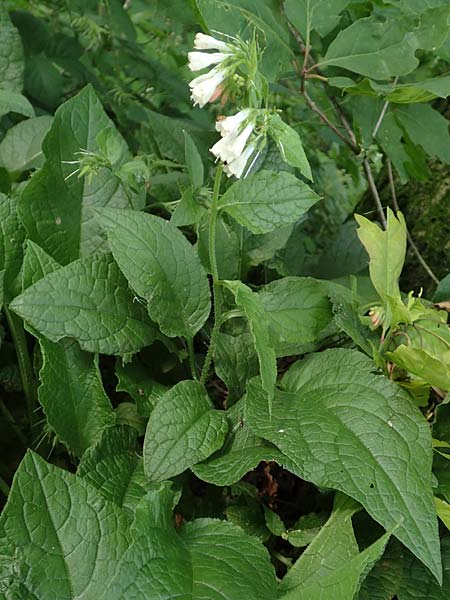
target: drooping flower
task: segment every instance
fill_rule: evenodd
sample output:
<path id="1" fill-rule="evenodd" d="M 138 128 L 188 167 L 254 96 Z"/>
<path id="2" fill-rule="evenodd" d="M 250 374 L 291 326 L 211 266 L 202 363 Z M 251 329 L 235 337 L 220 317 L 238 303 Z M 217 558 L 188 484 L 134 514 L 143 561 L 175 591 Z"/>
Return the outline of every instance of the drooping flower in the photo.
<path id="1" fill-rule="evenodd" d="M 226 75 L 224 71 L 219 68 L 215 68 L 203 75 L 201 75 L 192 80 L 189 84 L 191 91 L 191 98 L 194 102 L 194 106 L 199 105 L 201 108 L 212 99 L 215 94 L 217 89 L 223 81 Z"/>
<path id="2" fill-rule="evenodd" d="M 249 122 L 239 134 L 237 128 L 224 135 L 210 150 L 215 156 L 225 162 L 231 162 L 240 156 L 243 152 L 247 142 L 254 129 L 254 123 Z"/>
<path id="3" fill-rule="evenodd" d="M 236 132 L 240 125 L 249 117 L 250 113 L 250 109 L 245 109 L 240 111 L 236 114 L 232 116 L 221 118 L 216 121 L 216 130 L 222 134 L 222 136 Z"/>
<path id="4" fill-rule="evenodd" d="M 245 171 L 249 160 L 255 152 L 256 148 L 253 144 L 250 144 L 239 156 L 230 162 L 224 165 L 224 171 L 229 178 L 232 174 L 237 178 L 241 178 Z"/>
<path id="5" fill-rule="evenodd" d="M 217 53 L 195 52 L 189 52 L 188 55 L 189 63 L 189 67 L 191 71 L 198 71 L 206 68 L 214 64 L 218 64 L 222 62 L 230 56 L 230 53 L 223 53 L 219 52 Z"/>
<path id="6" fill-rule="evenodd" d="M 208 50 L 215 49 L 219 50 L 223 52 L 229 52 L 230 48 L 228 44 L 211 36 L 201 33 L 197 33 L 194 40 L 194 47 L 199 50 Z"/>

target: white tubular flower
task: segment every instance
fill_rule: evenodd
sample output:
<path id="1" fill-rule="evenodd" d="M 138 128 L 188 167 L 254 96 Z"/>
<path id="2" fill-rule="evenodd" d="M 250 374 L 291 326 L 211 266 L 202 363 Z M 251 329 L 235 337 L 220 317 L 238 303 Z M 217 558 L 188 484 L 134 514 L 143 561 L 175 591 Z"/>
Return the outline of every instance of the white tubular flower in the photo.
<path id="1" fill-rule="evenodd" d="M 255 151 L 255 147 L 251 143 L 244 151 L 240 156 L 235 159 L 224 166 L 224 170 L 229 178 L 232 174 L 237 178 L 241 178 L 247 165 L 248 161 Z"/>
<path id="2" fill-rule="evenodd" d="M 215 68 L 208 73 L 195 78 L 188 84 L 191 89 L 191 98 L 194 102 L 194 106 L 199 105 L 201 109 L 205 104 L 209 102 L 214 95 L 218 87 L 225 78 L 225 74 L 222 70 Z"/>
<path id="3" fill-rule="evenodd" d="M 228 53 L 216 53 L 194 52 L 189 52 L 188 55 L 189 63 L 189 67 L 191 71 L 198 71 L 204 69 L 209 66 L 214 64 L 218 64 L 222 62 L 232 54 Z"/>
<path id="4" fill-rule="evenodd" d="M 230 133 L 217 142 L 210 150 L 216 157 L 221 159 L 224 162 L 231 162 L 240 156 L 243 152 L 248 139 L 253 131 L 254 127 L 252 122 L 245 126 L 242 132 L 237 135 L 234 131 Z"/>
<path id="5" fill-rule="evenodd" d="M 197 33 L 195 37 L 194 43 L 194 47 L 199 50 L 206 50 L 215 49 L 219 50 L 223 52 L 229 52 L 230 50 L 228 44 L 213 37 L 202 33 Z"/>
<path id="6" fill-rule="evenodd" d="M 224 118 L 216 121 L 216 130 L 224 136 L 230 134 L 236 134 L 238 130 L 240 125 L 249 117 L 250 113 L 250 109 L 244 109 L 235 115 Z"/>

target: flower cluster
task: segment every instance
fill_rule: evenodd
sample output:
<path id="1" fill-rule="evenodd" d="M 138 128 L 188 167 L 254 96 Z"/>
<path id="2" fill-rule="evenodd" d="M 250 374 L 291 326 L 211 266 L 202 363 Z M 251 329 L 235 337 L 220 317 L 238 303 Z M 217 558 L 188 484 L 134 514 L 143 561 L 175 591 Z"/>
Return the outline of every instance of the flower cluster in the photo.
<path id="1" fill-rule="evenodd" d="M 234 42 L 225 42 L 208 35 L 198 33 L 195 37 L 194 46 L 197 51 L 188 53 L 189 65 L 192 72 L 214 66 L 208 73 L 198 76 L 190 82 L 191 98 L 195 105 L 202 107 L 207 103 L 215 100 L 227 89 L 235 83 L 235 75 L 240 65 L 245 64 L 250 64 L 252 54 L 250 45 L 236 38 L 228 38 Z M 216 158 L 224 163 L 224 171 L 229 176 L 233 175 L 238 178 L 246 176 L 259 155 L 266 136 L 264 128 L 260 124 L 265 121 L 268 111 L 263 109 L 251 109 L 247 108 L 232 116 L 219 118 L 216 124 L 216 130 L 221 134 L 221 138 L 210 150 Z M 217 52 L 204 52 L 209 50 L 214 50 Z"/>
<path id="2" fill-rule="evenodd" d="M 251 157 L 255 154 L 256 148 L 254 141 L 249 142 L 253 134 L 256 122 L 255 116 L 256 110 L 245 109 L 232 116 L 219 119 L 216 123 L 216 130 L 221 133 L 221 138 L 210 150 L 214 155 L 224 163 L 224 170 L 228 176 L 234 175 L 237 179 L 247 172 L 246 167 Z"/>
<path id="3" fill-rule="evenodd" d="M 230 66 L 235 54 L 233 45 L 226 43 L 211 36 L 200 33 L 196 34 L 194 42 L 194 46 L 196 50 L 220 50 L 212 53 L 197 51 L 188 53 L 189 67 L 193 72 L 204 69 L 212 65 L 217 65 L 207 73 L 194 78 L 189 84 L 191 91 L 191 98 L 195 105 L 202 107 L 207 103 L 213 101 L 219 97 L 222 92 L 221 84 L 226 78 L 230 76 Z"/>

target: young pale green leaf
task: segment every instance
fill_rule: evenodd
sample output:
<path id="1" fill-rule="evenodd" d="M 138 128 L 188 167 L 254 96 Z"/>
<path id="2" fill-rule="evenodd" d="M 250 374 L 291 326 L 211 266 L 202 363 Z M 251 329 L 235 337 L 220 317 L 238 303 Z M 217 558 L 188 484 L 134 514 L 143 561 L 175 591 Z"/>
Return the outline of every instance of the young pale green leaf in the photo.
<path id="1" fill-rule="evenodd" d="M 276 355 L 270 340 L 268 317 L 261 300 L 248 286 L 239 281 L 232 281 L 224 280 L 223 285 L 233 293 L 236 303 L 244 312 L 248 320 L 259 362 L 262 385 L 270 399 L 272 397 L 277 377 L 277 372 Z"/>
<path id="2" fill-rule="evenodd" d="M 299 169 L 300 173 L 309 180 L 313 180 L 311 169 L 308 160 L 304 151 L 302 142 L 299 134 L 294 129 L 284 122 L 278 114 L 273 114 L 270 119 L 270 133 L 276 142 L 282 158 L 288 164 Z"/>
<path id="3" fill-rule="evenodd" d="M 255 350 L 252 333 L 246 330 L 236 335 L 221 332 L 217 335 L 216 342 L 214 349 L 214 365 L 216 373 L 226 385 L 228 390 L 227 405 L 230 406 L 235 402 L 241 398 L 245 391 L 247 380 L 258 374 L 258 357 Z"/>
<path id="4" fill-rule="evenodd" d="M 450 390 L 450 349 L 445 353 L 433 356 L 431 353 L 424 349 L 406 345 L 400 345 L 393 351 L 385 354 L 391 361 L 432 385 L 445 390 Z"/>
<path id="5" fill-rule="evenodd" d="M 153 342 L 155 335 L 155 329 L 139 302 L 135 302 L 125 279 L 110 254 L 100 254 L 80 259 L 48 275 L 27 289 L 11 303 L 11 309 L 24 319 L 40 333 L 51 341 L 56 342 L 67 337 L 74 337 L 83 349 L 89 352 L 124 355 L 134 353 Z"/>
<path id="6" fill-rule="evenodd" d="M 198 189 L 203 185 L 204 177 L 204 169 L 202 160 L 197 148 L 192 138 L 187 131 L 184 131 L 185 151 L 185 158 L 189 173 L 194 189 Z"/>
<path id="7" fill-rule="evenodd" d="M 138 456 L 137 432 L 128 426 L 117 426 L 106 430 L 96 445 L 90 448 L 85 452 L 78 468 L 77 475 L 98 489 L 102 496 L 133 513 L 136 507 L 148 490 L 149 486 L 144 474 L 142 458 Z"/>
<path id="8" fill-rule="evenodd" d="M 0 305 L 2 300 L 9 302 L 20 290 L 20 285 L 18 278 L 23 258 L 23 248 L 25 240 L 25 232 L 18 218 L 17 211 L 16 200 L 8 197 L 0 193 Z"/>
<path id="9" fill-rule="evenodd" d="M 9 90 L 0 89 L 0 118 L 11 112 L 17 113 L 24 116 L 32 118 L 36 115 L 33 107 L 26 97 L 19 93 Z"/>
<path id="10" fill-rule="evenodd" d="M 208 457 L 222 446 L 228 428 L 228 424 L 225 414 L 214 409 L 204 387 L 196 381 L 181 381 L 164 394 L 151 414 L 149 419 L 145 436 L 143 453 L 144 459 L 144 469 L 147 477 L 152 481 L 161 481 L 179 474 Z"/>
<path id="11" fill-rule="evenodd" d="M 130 157 L 126 143 L 104 111 L 92 88 L 88 86 L 64 104 L 56 111 L 51 128 L 44 140 L 42 148 L 46 161 L 43 167 L 31 179 L 23 191 L 19 205 L 19 212 L 29 237 L 60 263 L 65 264 L 78 258 L 106 248 L 106 243 L 100 229 L 91 212 L 91 208 L 110 205 L 120 208 L 141 208 L 144 196 L 127 196 L 119 181 L 108 168 L 102 166 L 92 179 L 88 177 L 78 178 L 80 150 L 99 153 L 97 136 L 106 129 L 110 129 L 123 154 L 119 162 L 126 162 Z"/>
<path id="12" fill-rule="evenodd" d="M 437 514 L 439 518 L 445 526 L 446 528 L 450 530 L 450 504 L 444 501 L 439 498 L 435 497 L 435 503 Z"/>
<path id="13" fill-rule="evenodd" d="M 419 62 L 415 55 L 417 48 L 429 49 L 441 46 L 447 37 L 449 30 L 448 19 L 450 12 L 450 7 L 443 6 L 423 12 L 414 23 L 402 17 L 395 19 L 388 19 L 384 22 L 378 22 L 372 17 L 357 20 L 344 30 L 340 32 L 330 45 L 323 60 L 319 64 L 323 66 L 330 65 L 340 67 L 374 79 L 385 80 L 395 76 L 406 75 L 411 72 L 418 66 Z"/>
<path id="14" fill-rule="evenodd" d="M 316 31 L 323 37 L 332 31 L 338 24 L 340 20 L 340 14 L 346 7 L 351 0 L 286 0 L 286 13 L 290 21 L 302 35 L 305 40 L 307 37 L 307 30 Z"/>
<path id="15" fill-rule="evenodd" d="M 404 264 L 407 240 L 405 220 L 401 212 L 397 212 L 397 219 L 392 210 L 388 208 L 388 224 L 385 232 L 378 225 L 359 215 L 354 215 L 359 227 L 357 233 L 370 258 L 369 267 L 371 279 L 374 286 L 381 298 L 386 301 L 388 297 L 400 300 L 400 293 L 398 281 Z"/>
<path id="16" fill-rule="evenodd" d="M 219 3 L 215 0 L 194 0 L 200 19 L 200 23 L 214 35 L 217 31 L 233 36 L 240 32 L 245 32 L 245 37 L 249 37 L 253 28 L 257 28 L 264 37 L 266 50 L 263 55 L 259 66 L 266 77 L 270 80 L 274 80 L 281 69 L 289 68 L 292 57 L 292 52 L 289 46 L 289 32 L 280 14 L 279 6 L 271 0 L 229 0 L 225 3 Z"/>
<path id="17" fill-rule="evenodd" d="M 446 118 L 428 104 L 414 104 L 407 106 L 401 106 L 397 107 L 394 114 L 397 121 L 407 134 L 414 144 L 421 146 L 426 153 L 432 157 L 436 157 L 445 163 L 450 164 L 450 142 L 449 123 Z"/>
<path id="18" fill-rule="evenodd" d="M 158 323 L 163 333 L 170 337 L 181 336 L 192 338 L 204 324 L 210 312 L 210 294 L 207 276 L 193 247 L 178 229 L 169 222 L 159 217 L 138 212 L 121 210 L 103 209 L 95 214 L 101 226 L 105 229 L 112 252 L 121 270 L 136 293 L 147 300 L 149 316 Z"/>
<path id="19" fill-rule="evenodd" d="M 276 596 L 276 589 L 274 568 L 270 561 L 269 553 L 256 537 L 244 533 L 241 528 L 223 521 L 210 519 L 198 519 L 185 525 L 180 532 L 180 537 L 187 548 L 192 561 L 193 575 L 192 600 L 208 599 L 215 600 L 273 600 Z"/>
<path id="20" fill-rule="evenodd" d="M 254 433 L 274 443 L 290 461 L 290 468 L 299 476 L 320 486 L 338 489 L 360 502 L 371 516 L 387 529 L 395 526 L 403 519 L 394 534 L 404 544 L 441 580 L 442 575 L 438 543 L 438 529 L 431 485 L 431 437 L 428 425 L 407 394 L 394 384 L 383 377 L 372 374 L 373 362 L 355 350 L 333 349 L 314 355 L 293 365 L 283 378 L 283 391 L 275 394 L 271 417 L 268 412 L 266 394 L 257 380 L 252 380 L 249 385 L 246 400 L 248 422 Z"/>
<path id="21" fill-rule="evenodd" d="M 332 310 L 326 287 L 322 282 L 311 278 L 286 277 L 273 282 L 264 287 L 258 295 L 268 316 L 271 343 L 278 357 L 296 354 L 307 344 L 313 343 L 323 338 L 324 331 L 328 328 L 333 318 Z"/>
<path id="22" fill-rule="evenodd" d="M 320 198 L 309 186 L 288 172 L 261 171 L 248 178 L 239 180 L 227 190 L 220 200 L 219 205 L 220 210 L 224 210 L 240 223 L 254 233 L 259 234 L 266 233 L 294 222 L 306 213 Z"/>
<path id="23" fill-rule="evenodd" d="M 245 407 L 243 401 L 240 401 L 225 413 L 228 420 L 228 431 L 223 447 L 205 461 L 194 466 L 192 471 L 201 479 L 219 486 L 228 486 L 238 481 L 247 473 L 256 467 L 262 461 L 275 461 L 283 465 L 283 454 L 274 446 L 266 442 L 252 432 L 245 419 Z"/>
<path id="24" fill-rule="evenodd" d="M 2 48 L 0 52 L 0 84 L 3 89 L 12 91 L 21 94 L 23 86 L 23 74 L 24 62 L 22 42 L 19 34 L 17 30 L 13 25 L 10 19 L 6 5 L 3 2 L 0 6 L 0 38 L 2 41 Z"/>
<path id="25" fill-rule="evenodd" d="M 14 574 L 7 589 L 11 598 L 32 598 L 38 600 L 53 598 L 64 600 L 99 598 L 116 571 L 118 562 L 128 546 L 127 519 L 119 507 L 103 498 L 98 491 L 80 478 L 46 463 L 37 455 L 29 450 L 16 473 L 8 501 L 0 520 L 0 534 L 15 550 L 10 560 L 14 566 Z M 22 594 L 13 594 L 13 590 L 20 590 Z"/>
<path id="26" fill-rule="evenodd" d="M 52 121 L 52 117 L 48 116 L 41 116 L 34 118 L 28 119 L 19 123 L 10 129 L 0 144 L 0 164 L 10 172 L 19 172 L 40 167 L 43 161 L 43 154 L 41 149 L 42 141 L 51 126 Z"/>
<path id="27" fill-rule="evenodd" d="M 58 344 L 41 337 L 40 342 L 43 363 L 39 375 L 41 383 L 38 390 L 39 401 L 44 411 L 49 425 L 59 438 L 75 456 L 81 457 L 85 451 L 97 441 L 105 429 L 114 425 L 115 415 L 109 399 L 104 390 L 98 365 L 98 359 L 90 354 L 82 351 L 75 340 L 61 340 Z"/>

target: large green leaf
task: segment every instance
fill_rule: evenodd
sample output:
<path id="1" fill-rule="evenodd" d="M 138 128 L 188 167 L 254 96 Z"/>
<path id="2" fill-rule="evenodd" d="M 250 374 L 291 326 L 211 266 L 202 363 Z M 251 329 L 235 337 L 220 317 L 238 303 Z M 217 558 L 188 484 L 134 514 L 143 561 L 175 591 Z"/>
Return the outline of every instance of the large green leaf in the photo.
<path id="1" fill-rule="evenodd" d="M 10 112 L 14 112 L 27 117 L 34 117 L 35 115 L 33 107 L 26 97 L 19 93 L 8 90 L 4 90 L 0 89 L 0 118 Z"/>
<path id="2" fill-rule="evenodd" d="M 225 414 L 214 409 L 204 387 L 196 381 L 181 381 L 164 394 L 150 415 L 144 441 L 144 469 L 147 476 L 151 481 L 161 481 L 177 475 L 199 462 L 205 459 L 222 446 L 228 428 L 228 424 Z"/>
<path id="3" fill-rule="evenodd" d="M 19 172 L 24 171 L 41 166 L 43 156 L 41 148 L 42 141 L 49 129 L 52 122 L 52 117 L 48 116 L 41 116 L 20 122 L 9 130 L 0 144 L 0 164 L 4 166 L 9 172 Z"/>
<path id="4" fill-rule="evenodd" d="M 219 209 L 227 212 L 242 225 L 254 233 L 259 234 L 266 233 L 294 222 L 307 212 L 319 199 L 309 186 L 288 172 L 261 171 L 248 178 L 239 180 L 227 190 L 220 200 Z"/>
<path id="5" fill-rule="evenodd" d="M 1 41 L 0 50 L 0 87 L 14 92 L 21 93 L 23 86 L 23 51 L 21 39 L 17 29 L 13 26 L 9 17 L 7 9 L 4 3 L 0 7 L 0 37 Z"/>
<path id="6" fill-rule="evenodd" d="M 397 121 L 406 132 L 408 136 L 415 144 L 420 145 L 427 154 L 432 157 L 436 157 L 445 163 L 450 164 L 450 142 L 449 123 L 447 119 L 436 110 L 427 104 L 414 104 L 407 106 L 400 106 L 396 108 L 394 113 Z"/>
<path id="7" fill-rule="evenodd" d="M 221 332 L 217 336 L 214 351 L 214 366 L 217 374 L 227 386 L 228 391 L 227 402 L 228 406 L 240 399 L 244 393 L 247 381 L 252 377 L 258 374 L 258 357 L 255 350 L 252 334 L 247 329 L 235 335 Z"/>
<path id="8" fill-rule="evenodd" d="M 448 18 L 450 13 L 450 7 L 444 6 L 424 11 L 416 20 L 409 20 L 404 17 L 396 19 L 388 19 L 384 22 L 378 22 L 371 17 L 358 20 L 339 33 L 335 39 L 330 45 L 324 58 L 319 64 L 323 66 L 329 65 L 341 67 L 374 79 L 385 80 L 395 76 L 406 75 L 411 72 L 418 66 L 419 62 L 415 55 L 416 50 L 420 48 L 430 50 L 442 45 L 449 32 Z"/>
<path id="9" fill-rule="evenodd" d="M 281 17 L 279 5 L 276 0 L 193 0 L 203 22 L 213 35 L 217 31 L 233 36 L 239 35 L 245 38 L 249 38 L 255 30 L 262 35 L 266 48 L 261 65 L 262 71 L 271 80 L 275 79 L 280 70 L 285 70 L 292 59 L 292 52 L 289 47 L 289 33 Z"/>
<path id="10" fill-rule="evenodd" d="M 62 265 L 78 258 L 107 248 L 100 228 L 93 216 L 91 208 L 105 206 L 139 208 L 142 204 L 143 197 L 128 196 L 118 180 L 107 167 L 102 167 L 91 179 L 87 177 L 79 178 L 76 173 L 80 150 L 100 153 L 99 139 L 108 133 L 111 143 L 116 144 L 118 151 L 117 165 L 129 159 L 129 153 L 126 143 L 104 111 L 92 88 L 88 86 L 57 109 L 50 131 L 44 139 L 42 148 L 46 161 L 42 169 L 33 176 L 23 191 L 19 208 L 20 215 L 30 238 L 37 243 Z"/>
<path id="11" fill-rule="evenodd" d="M 337 600 L 348 600 L 353 599 L 367 573 L 381 556 L 391 533 L 386 534 L 360 554 L 354 535 L 351 518 L 359 509 L 359 505 L 347 497 L 338 494 L 335 499 L 334 509 L 330 518 L 282 581 L 279 588 L 287 593 L 281 597 L 286 600 L 327 600 L 332 597 Z"/>
<path id="12" fill-rule="evenodd" d="M 192 598 L 196 600 L 241 600 L 245 598 L 249 600 L 273 600 L 276 594 L 274 569 L 266 549 L 256 537 L 248 535 L 239 527 L 222 521 L 209 519 L 199 519 L 191 523 L 186 524 L 180 532 L 181 539 L 187 548 L 192 561 L 193 577 Z"/>
<path id="13" fill-rule="evenodd" d="M 340 21 L 340 14 L 346 7 L 351 0 L 286 0 L 286 13 L 289 19 L 302 35 L 305 40 L 307 36 L 308 24 L 311 31 L 316 31 L 323 37 L 332 31 Z"/>
<path id="14" fill-rule="evenodd" d="M 307 344 L 319 341 L 323 337 L 324 331 L 330 324 L 333 318 L 332 307 L 324 284 L 318 280 L 307 278 L 287 277 L 273 282 L 263 288 L 258 295 L 268 316 L 271 342 L 278 357 L 296 354 Z"/>
<path id="15" fill-rule="evenodd" d="M 41 337 L 40 342 L 43 364 L 39 374 L 41 383 L 38 390 L 39 401 L 43 408 L 49 425 L 60 439 L 75 456 L 82 456 L 86 449 L 96 442 L 105 428 L 115 424 L 115 415 L 109 399 L 104 390 L 98 365 L 98 360 L 90 354 L 81 350 L 77 342 L 73 340 L 61 340 L 58 344 Z"/>
<path id="16" fill-rule="evenodd" d="M 267 314 L 260 298 L 246 285 L 239 281 L 225 281 L 221 283 L 233 293 L 237 306 L 243 310 L 248 320 L 259 362 L 262 385 L 270 398 L 272 396 L 277 377 L 277 368 L 275 351 L 270 341 L 269 327 Z"/>
<path id="17" fill-rule="evenodd" d="M 99 490 L 105 498 L 126 509 L 132 513 L 149 488 L 148 482 L 144 475 L 142 458 L 138 454 L 137 434 L 135 430 L 126 426 L 117 426 L 106 430 L 97 444 L 86 451 L 78 468 L 77 474 Z"/>
<path id="18" fill-rule="evenodd" d="M 169 222 L 159 217 L 138 212 L 105 209 L 97 212 L 97 218 L 102 227 L 106 230 L 111 249 L 118 264 L 133 289 L 148 302 L 148 311 L 152 319 L 158 323 L 163 333 L 170 337 L 181 336 L 192 338 L 204 324 L 210 312 L 210 294 L 207 276 L 193 247 L 178 229 Z"/>
<path id="19" fill-rule="evenodd" d="M 57 599 L 68 600 L 98 598 L 116 571 L 118 561 L 128 547 L 127 532 L 127 519 L 119 507 L 103 498 L 93 487 L 71 474 L 46 463 L 41 457 L 29 451 L 17 471 L 9 498 L 0 521 L 0 531 L 13 550 L 10 560 L 14 567 L 12 580 L 5 583 L 8 600 L 23 598 L 39 600 Z"/>
<path id="20" fill-rule="evenodd" d="M 269 416 L 266 395 L 257 379 L 249 383 L 246 402 L 248 422 L 254 433 L 274 443 L 291 462 L 290 468 L 299 476 L 320 486 L 338 489 L 360 502 L 371 516 L 387 529 L 395 526 L 403 519 L 394 535 L 428 566 L 439 581 L 442 575 L 439 551 L 437 522 L 431 485 L 431 437 L 428 425 L 407 394 L 386 378 L 372 375 L 373 363 L 358 351 L 336 349 L 313 355 L 294 364 L 283 378 L 283 390 L 275 394 L 271 416 Z"/>
<path id="21" fill-rule="evenodd" d="M 18 278 L 23 258 L 23 248 L 25 240 L 25 232 L 18 218 L 16 200 L 8 197 L 0 193 L 0 307 L 3 301 L 8 302 L 20 291 L 20 285 Z"/>
<path id="22" fill-rule="evenodd" d="M 223 447 L 205 461 L 194 466 L 192 470 L 201 479 L 219 486 L 228 486 L 238 481 L 247 473 L 256 467 L 262 461 L 275 461 L 283 465 L 283 455 L 276 447 L 257 436 L 253 433 L 246 422 L 244 402 L 241 400 L 225 413 L 228 420 L 228 431 Z"/>
<path id="23" fill-rule="evenodd" d="M 48 275 L 27 289 L 11 303 L 11 308 L 40 333 L 51 341 L 56 342 L 67 337 L 75 338 L 83 349 L 90 352 L 125 355 L 136 352 L 153 341 L 155 336 L 155 327 L 149 320 L 145 310 L 138 302 L 134 302 L 126 281 L 110 254 L 100 254 L 80 259 Z"/>

